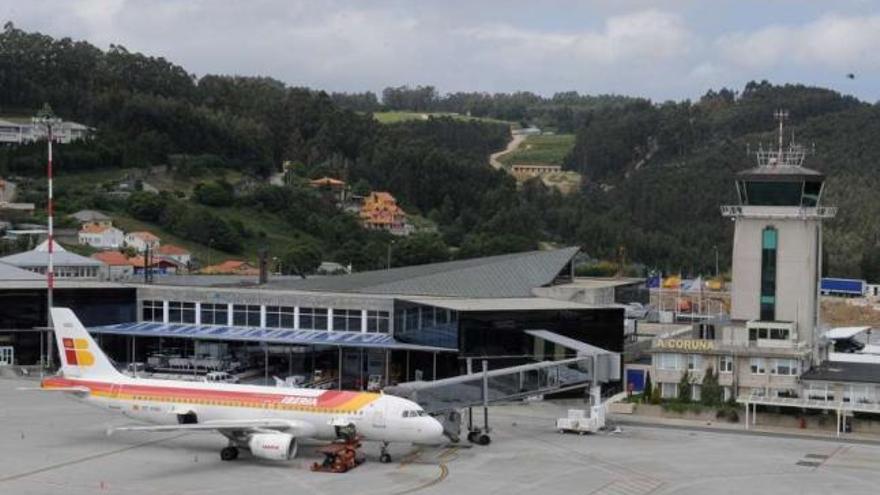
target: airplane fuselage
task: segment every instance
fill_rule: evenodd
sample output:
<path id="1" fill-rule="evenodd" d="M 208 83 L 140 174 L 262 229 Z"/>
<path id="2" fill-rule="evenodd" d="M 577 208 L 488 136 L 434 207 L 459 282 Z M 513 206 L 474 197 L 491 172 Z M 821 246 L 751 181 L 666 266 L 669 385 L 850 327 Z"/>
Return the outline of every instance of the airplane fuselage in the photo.
<path id="1" fill-rule="evenodd" d="M 170 425 L 186 422 L 208 423 L 218 421 L 231 421 L 276 419 L 293 420 L 309 424 L 315 429 L 309 437 L 328 440 L 337 438 L 336 425 L 352 424 L 364 440 L 391 442 L 442 443 L 442 427 L 435 419 L 425 415 L 417 404 L 402 398 L 374 393 L 210 383 L 128 378 L 117 381 L 105 381 L 88 378 L 52 377 L 44 380 L 41 387 L 49 389 L 79 387 L 89 391 L 80 395 L 85 402 L 103 409 L 121 413 L 130 418 L 159 425 Z"/>

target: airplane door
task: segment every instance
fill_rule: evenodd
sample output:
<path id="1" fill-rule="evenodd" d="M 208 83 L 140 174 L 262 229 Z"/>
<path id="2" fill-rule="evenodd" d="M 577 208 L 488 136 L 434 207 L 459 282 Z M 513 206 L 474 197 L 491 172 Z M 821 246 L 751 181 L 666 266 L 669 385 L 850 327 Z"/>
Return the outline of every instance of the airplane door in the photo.
<path id="1" fill-rule="evenodd" d="M 375 428 L 386 428 L 386 419 L 385 415 L 386 413 L 386 409 L 383 404 L 383 406 L 378 406 L 373 410 L 372 415 L 372 426 Z"/>

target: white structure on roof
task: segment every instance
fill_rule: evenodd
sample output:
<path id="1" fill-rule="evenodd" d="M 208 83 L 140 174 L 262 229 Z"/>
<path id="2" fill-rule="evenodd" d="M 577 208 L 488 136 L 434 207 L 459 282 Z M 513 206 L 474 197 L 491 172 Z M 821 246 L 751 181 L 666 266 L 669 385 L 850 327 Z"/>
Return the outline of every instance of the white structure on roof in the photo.
<path id="1" fill-rule="evenodd" d="M 111 226 L 104 226 L 90 223 L 85 225 L 78 233 L 78 243 L 84 245 L 88 245 L 97 249 L 117 249 L 123 246 L 123 242 L 124 234 L 122 230 Z"/>
<path id="2" fill-rule="evenodd" d="M 0 118 L 0 143 L 15 144 L 21 144 L 33 142 L 46 137 L 46 129 L 33 123 L 31 119 L 17 118 Z M 56 142 L 64 144 L 87 138 L 90 134 L 92 129 L 84 125 L 74 122 L 67 121 L 53 127 L 53 133 Z"/>
<path id="3" fill-rule="evenodd" d="M 133 248 L 139 252 L 144 252 L 149 247 L 150 250 L 155 251 L 160 245 L 160 238 L 148 231 L 138 231 L 136 232 L 130 232 L 124 236 L 124 244 Z"/>
<path id="4" fill-rule="evenodd" d="M 54 253 L 54 273 L 56 278 L 97 279 L 103 263 L 99 261 L 67 251 L 57 243 L 53 241 Z M 0 262 L 39 274 L 45 274 L 48 264 L 48 241 L 44 241 L 33 250 L 15 254 L 0 258 Z"/>

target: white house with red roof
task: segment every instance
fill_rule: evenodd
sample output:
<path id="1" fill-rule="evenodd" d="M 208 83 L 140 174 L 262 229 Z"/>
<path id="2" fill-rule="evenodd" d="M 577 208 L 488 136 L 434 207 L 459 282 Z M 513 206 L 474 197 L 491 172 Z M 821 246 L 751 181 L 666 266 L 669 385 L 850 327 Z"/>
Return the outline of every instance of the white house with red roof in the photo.
<path id="1" fill-rule="evenodd" d="M 152 252 L 158 249 L 160 245 L 160 238 L 148 231 L 137 231 L 135 232 L 130 232 L 124 236 L 124 244 L 135 249 L 137 252 L 144 252 L 149 248 Z"/>
<path id="2" fill-rule="evenodd" d="M 118 251 L 104 251 L 94 254 L 90 257 L 105 264 L 101 271 L 101 278 L 105 280 L 123 280 L 130 279 L 134 274 L 134 263 L 122 253 Z"/>
<path id="3" fill-rule="evenodd" d="M 184 266 L 188 266 L 191 261 L 191 253 L 183 247 L 171 244 L 163 244 L 156 250 L 156 254 L 161 257 L 173 260 Z"/>
<path id="4" fill-rule="evenodd" d="M 112 226 L 103 225 L 92 223 L 88 223 L 83 225 L 81 229 L 78 233 L 78 242 L 82 245 L 88 245 L 97 249 L 118 249 L 123 246 L 124 236 L 123 231 Z"/>

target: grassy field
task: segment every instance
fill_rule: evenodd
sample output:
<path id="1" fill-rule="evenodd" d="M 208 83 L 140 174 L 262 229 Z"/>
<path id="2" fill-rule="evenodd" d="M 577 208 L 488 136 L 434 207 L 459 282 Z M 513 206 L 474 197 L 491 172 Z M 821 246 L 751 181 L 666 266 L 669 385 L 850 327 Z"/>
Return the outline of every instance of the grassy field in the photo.
<path id="1" fill-rule="evenodd" d="M 479 117 L 472 117 L 456 113 L 440 112 L 427 112 L 389 111 L 387 112 L 377 112 L 373 114 L 375 119 L 382 124 L 390 124 L 413 120 L 426 120 L 430 117 L 440 117 L 447 116 L 457 120 L 468 121 L 473 120 L 491 123 L 496 123 L 508 125 L 512 125 L 516 128 L 520 127 L 516 123 L 489 118 Z"/>
<path id="2" fill-rule="evenodd" d="M 557 134 L 555 135 L 544 135 L 528 136 L 518 148 L 510 153 L 499 157 L 500 161 L 506 165 L 521 164 L 545 164 L 562 165 L 564 159 L 574 145 L 575 138 L 574 134 Z"/>

